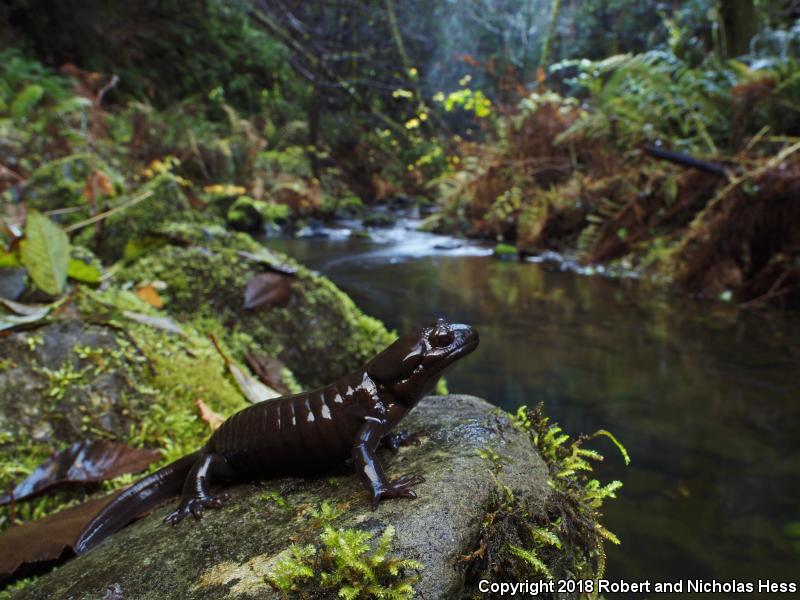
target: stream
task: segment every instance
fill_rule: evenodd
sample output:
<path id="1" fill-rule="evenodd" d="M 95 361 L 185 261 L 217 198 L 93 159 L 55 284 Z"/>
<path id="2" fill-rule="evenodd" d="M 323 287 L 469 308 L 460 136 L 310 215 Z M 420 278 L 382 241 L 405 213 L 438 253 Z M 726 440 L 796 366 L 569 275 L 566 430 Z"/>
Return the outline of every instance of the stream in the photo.
<path id="1" fill-rule="evenodd" d="M 665 296 L 633 278 L 613 278 L 582 273 L 563 262 L 501 262 L 491 257 L 491 250 L 479 244 L 415 231 L 411 220 L 401 220 L 393 229 L 373 230 L 371 239 L 350 235 L 347 227 L 325 230 L 315 237 L 263 240 L 266 245 L 284 252 L 335 281 L 365 311 L 400 332 L 411 331 L 439 316 L 476 326 L 482 345 L 448 375 L 449 391 L 477 395 L 509 411 L 543 401 L 546 413 L 572 435 L 608 428 L 625 445 L 633 461 L 627 468 L 613 444 L 601 437 L 588 444 L 607 457 L 595 470 L 602 483 L 615 479 L 625 482 L 616 499 L 605 505 L 605 525 L 623 541 L 619 547 L 608 544 L 608 580 L 673 581 L 689 579 L 797 581 L 800 574 L 800 317 L 797 313 L 742 310 L 722 302 L 699 302 L 678 294 Z"/>

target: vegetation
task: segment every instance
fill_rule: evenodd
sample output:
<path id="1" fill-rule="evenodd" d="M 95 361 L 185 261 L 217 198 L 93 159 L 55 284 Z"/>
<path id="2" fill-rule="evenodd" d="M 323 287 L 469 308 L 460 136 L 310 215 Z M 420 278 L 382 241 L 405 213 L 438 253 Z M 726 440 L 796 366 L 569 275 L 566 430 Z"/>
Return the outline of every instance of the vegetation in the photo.
<path id="1" fill-rule="evenodd" d="M 343 598 L 347 600 L 374 598 L 386 600 L 405 600 L 412 597 L 414 578 L 405 574 L 421 569 L 422 565 L 416 561 L 392 557 L 389 553 L 395 530 L 391 525 L 383 531 L 374 549 L 370 552 L 373 533 L 355 529 L 336 529 L 327 523 L 320 534 L 321 548 L 309 544 L 304 546 L 292 545 L 278 562 L 268 580 L 273 586 L 287 597 L 307 598 Z"/>
<path id="2" fill-rule="evenodd" d="M 596 451 L 582 447 L 585 442 L 599 436 L 607 436 L 617 446 L 628 464 L 629 458 L 626 450 L 609 432 L 602 430 L 590 436 L 583 435 L 573 439 L 543 414 L 543 405 L 539 404 L 535 409 L 521 406 L 514 419 L 515 426 L 523 430 L 548 466 L 551 492 L 545 501 L 543 510 L 533 511 L 516 497 L 502 481 L 503 459 L 489 448 L 481 455 L 492 463 L 497 482 L 494 500 L 484 519 L 478 550 L 464 559 L 470 561 L 469 579 L 476 582 L 487 577 L 494 581 L 511 581 L 569 579 L 597 580 L 603 578 L 606 564 L 604 542 L 619 544 L 617 537 L 603 526 L 601 509 L 607 498 L 616 498 L 616 491 L 623 486 L 619 480 L 603 485 L 592 477 L 592 461 L 603 461 L 603 456 Z M 598 597 L 595 591 L 588 597 Z"/>
<path id="3" fill-rule="evenodd" d="M 350 216 L 399 195 L 437 199 L 443 211 L 427 226 L 515 245 L 523 255 L 555 250 L 587 264 L 606 263 L 613 271 L 636 271 L 660 282 L 674 282 L 692 293 L 752 303 L 798 303 L 798 238 L 786 224 L 797 219 L 792 194 L 800 113 L 798 34 L 792 2 L 691 0 L 669 10 L 657 3 L 516 1 L 474 0 L 453 7 L 407 0 L 358 5 L 206 0 L 188 12 L 176 1 L 128 8 L 104 1 L 60 3 L 58 9 L 43 11 L 38 0 L 16 0 L 0 10 L 0 28 L 16 44 L 0 56 L 1 189 L 9 219 L 22 223 L 17 204 L 50 212 L 86 243 L 113 237 L 96 216 L 140 204 L 148 182 L 170 174 L 192 204 L 246 231 L 281 230 L 313 217 Z M 720 166 L 716 177 L 650 157 L 642 151 L 647 143 Z"/>
<path id="4" fill-rule="evenodd" d="M 800 28 L 796 1 L 689 0 L 682 2 L 515 0 L 336 2 L 234 0 L 113 2 L 109 0 L 11 0 L 0 7 L 0 98 L 0 336 L 21 335 L 47 418 L 57 414 L 64 440 L 91 433 L 162 449 L 165 462 L 197 447 L 209 431 L 193 402 L 204 397 L 210 411 L 229 414 L 247 401 L 235 374 L 254 347 L 281 361 L 287 390 L 324 383 L 365 360 L 394 337 L 381 323 L 365 315 L 329 281 L 260 245 L 250 234 L 291 234 L 319 220 L 360 218 L 363 227 L 390 226 L 395 204 L 433 209 L 424 228 L 489 240 L 500 260 L 557 255 L 612 274 L 626 273 L 699 296 L 750 305 L 800 306 Z M 509 577 L 601 576 L 604 566 L 603 544 L 616 538 L 600 525 L 600 506 L 619 486 L 589 479 L 589 461 L 601 457 L 584 447 L 585 437 L 570 441 L 538 411 L 521 411 L 516 419 L 548 462 L 554 490 L 539 522 L 501 484 L 483 533 L 487 546 L 498 552 L 491 566 Z M 369 533 L 327 527 L 318 546 L 295 546 L 271 581 L 283 593 L 297 592 L 312 573 L 340 597 L 407 597 L 414 563 L 388 558 L 391 528 L 374 543 Z M 50 432 L 0 431 L 0 486 L 7 487 L 51 454 Z M 113 345 L 80 343 L 58 364 L 40 365 L 49 342 L 38 328 L 73 318 L 113 332 Z M 112 428 L 87 414 L 72 418 L 72 405 L 97 401 L 79 394 L 111 371 L 126 379 L 119 419 Z M 291 277 L 292 307 L 257 313 L 241 308 L 241 292 L 254 276 L 269 271 Z M 44 515 L 80 499 L 66 493 L 0 512 L 0 527 Z M 493 530 L 514 531 L 519 543 L 492 548 Z M 0 374 L 18 369 L 23 361 L 3 356 Z M 500 473 L 503 457 L 486 454 Z"/>

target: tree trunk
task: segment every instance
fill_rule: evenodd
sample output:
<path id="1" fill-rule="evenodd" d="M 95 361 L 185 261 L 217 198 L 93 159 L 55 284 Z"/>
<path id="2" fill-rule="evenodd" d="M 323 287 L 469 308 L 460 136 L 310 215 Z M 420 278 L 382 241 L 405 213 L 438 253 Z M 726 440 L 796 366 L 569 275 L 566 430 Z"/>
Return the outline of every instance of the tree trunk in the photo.
<path id="1" fill-rule="evenodd" d="M 722 31 L 723 46 L 721 50 L 724 58 L 736 57 L 748 53 L 750 48 L 750 42 L 758 31 L 758 20 L 753 0 L 719 0 L 719 25 Z"/>

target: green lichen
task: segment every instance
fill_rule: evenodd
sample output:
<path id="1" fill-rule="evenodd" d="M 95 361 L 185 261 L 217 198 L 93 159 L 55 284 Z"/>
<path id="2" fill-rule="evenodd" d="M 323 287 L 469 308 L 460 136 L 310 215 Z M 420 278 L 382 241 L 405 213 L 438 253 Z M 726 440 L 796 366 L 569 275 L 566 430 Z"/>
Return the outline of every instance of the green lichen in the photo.
<path id="1" fill-rule="evenodd" d="M 407 600 L 413 596 L 413 584 L 419 577 L 408 573 L 421 570 L 422 564 L 417 561 L 390 556 L 389 552 L 396 529 L 390 525 L 384 530 L 373 549 L 373 533 L 356 529 L 337 529 L 325 524 L 321 534 L 319 547 L 309 544 L 304 546 L 292 545 L 267 577 L 268 582 L 286 597 L 305 598 L 342 598 L 346 600 L 368 599 Z"/>

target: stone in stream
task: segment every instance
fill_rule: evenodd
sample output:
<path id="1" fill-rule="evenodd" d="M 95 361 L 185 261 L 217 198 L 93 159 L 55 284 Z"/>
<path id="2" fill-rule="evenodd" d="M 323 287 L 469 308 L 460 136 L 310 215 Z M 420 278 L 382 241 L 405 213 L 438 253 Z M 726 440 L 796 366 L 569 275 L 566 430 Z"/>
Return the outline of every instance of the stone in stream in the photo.
<path id="1" fill-rule="evenodd" d="M 347 473 L 313 479 L 287 478 L 229 488 L 233 499 L 221 510 L 209 510 L 201 522 L 187 521 L 173 528 L 161 523 L 173 503 L 118 533 L 87 554 L 77 558 L 18 593 L 16 599 L 78 600 L 103 598 L 111 589 L 119 597 L 138 600 L 191 599 L 237 600 L 281 597 L 266 580 L 291 543 L 320 545 L 320 508 L 324 502 L 334 510 L 328 521 L 332 528 L 352 528 L 376 533 L 375 540 L 389 525 L 397 529 L 389 554 L 421 562 L 420 579 L 414 585 L 415 598 L 460 598 L 470 591 L 464 557 L 478 548 L 483 520 L 490 507 L 499 480 L 513 492 L 515 498 L 525 502 L 531 514 L 542 511 L 548 491 L 548 469 L 524 433 L 513 427 L 508 414 L 471 395 L 427 397 L 411 412 L 400 428 L 425 433 L 420 445 L 403 447 L 397 455 L 384 452 L 380 455 L 390 477 L 411 472 L 423 472 L 426 482 L 417 486 L 417 500 L 385 500 L 373 512 L 357 477 Z M 504 458 L 502 471 L 496 475 L 497 465 L 481 456 L 489 448 Z"/>

